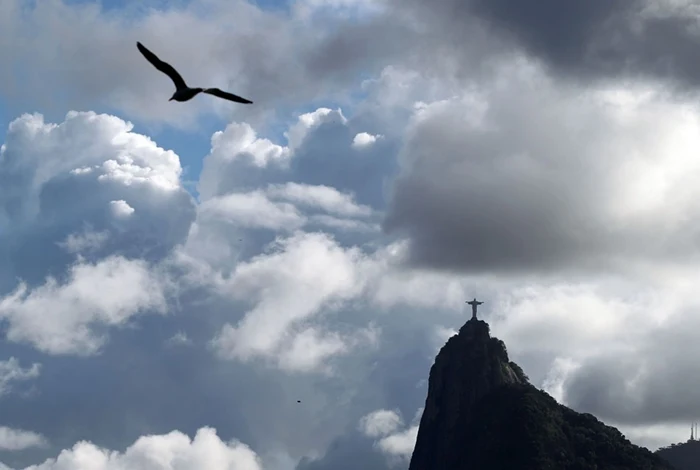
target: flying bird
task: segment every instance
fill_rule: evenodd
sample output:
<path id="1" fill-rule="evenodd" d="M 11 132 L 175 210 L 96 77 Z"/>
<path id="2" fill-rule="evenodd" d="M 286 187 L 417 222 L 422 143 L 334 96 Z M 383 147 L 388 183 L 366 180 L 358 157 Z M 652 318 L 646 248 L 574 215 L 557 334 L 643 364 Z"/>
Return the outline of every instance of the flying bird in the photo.
<path id="1" fill-rule="evenodd" d="M 252 101 L 246 99 L 231 93 L 226 92 L 216 88 L 191 88 L 187 86 L 184 80 L 178 72 L 169 64 L 159 59 L 154 53 L 149 50 L 139 42 L 137 42 L 137 47 L 144 56 L 155 68 L 169 76 L 175 85 L 176 90 L 169 101 L 173 100 L 181 102 L 188 101 L 200 93 L 205 93 L 235 102 L 247 104 L 252 104 Z"/>

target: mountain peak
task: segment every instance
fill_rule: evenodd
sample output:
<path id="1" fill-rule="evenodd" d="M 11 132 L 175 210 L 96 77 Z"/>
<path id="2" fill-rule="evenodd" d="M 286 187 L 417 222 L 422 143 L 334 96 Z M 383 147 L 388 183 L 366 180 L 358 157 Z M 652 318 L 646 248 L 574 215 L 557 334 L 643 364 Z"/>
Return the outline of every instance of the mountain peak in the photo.
<path id="1" fill-rule="evenodd" d="M 490 335 L 490 328 L 487 322 L 472 318 L 461 327 L 458 334 L 451 337 L 441 349 L 430 371 L 428 393 L 419 428 L 417 440 L 409 470 L 451 468 L 447 466 L 432 466 L 431 462 L 437 462 L 440 455 L 449 455 L 451 450 L 460 446 L 458 429 L 467 425 L 473 413 L 476 403 L 493 390 L 504 384 L 529 383 L 519 366 L 509 361 L 506 346 L 502 341 Z"/>
<path id="2" fill-rule="evenodd" d="M 491 337 L 488 323 L 474 317 L 463 325 L 458 334 L 451 337 L 441 349 L 430 371 L 428 393 L 409 470 L 457 470 L 542 469 L 581 470 L 590 468 L 624 470 L 659 470 L 672 468 L 648 450 L 632 445 L 618 430 L 605 425 L 589 414 L 580 414 L 557 403 L 551 396 L 531 385 L 520 367 L 509 359 L 505 343 L 496 337 Z"/>

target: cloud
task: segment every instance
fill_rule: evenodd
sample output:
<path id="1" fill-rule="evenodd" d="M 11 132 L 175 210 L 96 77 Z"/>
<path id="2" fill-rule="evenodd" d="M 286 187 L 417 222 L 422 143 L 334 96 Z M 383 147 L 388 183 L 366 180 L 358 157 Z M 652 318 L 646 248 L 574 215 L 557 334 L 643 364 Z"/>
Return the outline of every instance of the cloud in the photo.
<path id="1" fill-rule="evenodd" d="M 13 383 L 27 381 L 35 378 L 39 376 L 41 369 L 41 364 L 35 363 L 29 368 L 21 368 L 18 358 L 10 357 L 8 360 L 0 361 L 0 396 L 1 396 L 11 391 Z"/>
<path id="2" fill-rule="evenodd" d="M 221 357 L 246 362 L 257 358 L 290 372 L 331 372 L 334 359 L 356 352 L 359 347 L 369 349 L 377 344 L 382 327 L 374 322 L 374 315 L 361 313 L 365 310 L 391 312 L 397 309 L 414 309 L 420 306 L 450 312 L 463 309 L 465 280 L 455 279 L 439 274 L 431 275 L 406 272 L 401 263 L 401 250 L 394 246 L 376 251 L 371 247 L 366 250 L 354 245 L 345 246 L 327 233 L 298 231 L 288 235 L 279 235 L 274 242 L 263 247 L 263 252 L 245 260 L 237 260 L 232 270 L 220 259 L 232 257 L 238 245 L 249 243 L 244 239 L 232 240 L 231 236 L 204 241 L 207 231 L 197 232 L 198 243 L 209 243 L 203 257 L 198 251 L 202 246 L 185 246 L 180 260 L 193 277 L 224 302 L 232 302 L 244 313 L 235 321 L 228 320 L 211 344 Z M 353 321 L 336 326 L 337 312 L 357 312 Z M 426 335 L 431 344 L 435 342 L 434 335 Z M 209 253 L 216 245 L 218 256 Z"/>
<path id="3" fill-rule="evenodd" d="M 513 285 L 490 300 L 492 315 L 488 318 L 492 329 L 508 346 L 510 355 L 522 365 L 534 384 L 542 387 L 562 403 L 578 411 L 592 413 L 608 424 L 618 427 L 636 442 L 655 448 L 686 437 L 688 422 L 694 420 L 694 410 L 700 405 L 696 391 L 697 364 L 691 359 L 699 353 L 691 337 L 698 325 L 694 312 L 700 307 L 691 292 L 698 276 L 690 269 L 668 270 L 644 281 L 626 276 L 609 276 L 586 282 L 522 282 L 520 287 Z"/>
<path id="4" fill-rule="evenodd" d="M 289 130 L 285 132 L 285 136 L 288 140 L 290 148 L 297 149 L 301 147 L 308 135 L 320 126 L 327 123 L 334 123 L 347 124 L 347 119 L 340 109 L 334 110 L 329 108 L 321 107 L 312 112 L 301 114 L 298 119 L 298 122 L 291 126 Z"/>
<path id="5" fill-rule="evenodd" d="M 360 421 L 360 430 L 366 435 L 374 438 L 391 434 L 404 424 L 403 423 L 402 419 L 396 411 L 390 410 L 377 410 L 363 417 Z"/>
<path id="6" fill-rule="evenodd" d="M 15 355 L 30 365 L 44 346 L 38 396 L 5 395 L 8 427 L 39 430 L 55 448 L 32 451 L 36 460 L 89 437 L 88 454 L 67 450 L 62 455 L 90 455 L 139 469 L 119 451 L 138 436 L 160 437 L 171 428 L 192 431 L 208 424 L 253 445 L 269 468 L 286 468 L 306 454 L 298 469 L 386 468 L 405 463 L 415 441 L 416 424 L 385 424 L 381 435 L 363 436 L 356 424 L 370 410 L 392 410 L 400 421 L 425 399 L 425 379 L 437 345 L 466 319 L 464 299 L 484 298 L 484 315 L 531 377 L 577 409 L 588 410 L 656 442 L 696 407 L 694 349 L 684 331 L 694 331 L 694 227 L 696 122 L 694 105 L 654 81 L 660 76 L 691 77 L 695 62 L 678 63 L 685 51 L 670 44 L 631 43 L 630 38 L 678 38 L 684 27 L 664 36 L 649 28 L 678 23 L 648 9 L 646 20 L 617 2 L 573 2 L 571 12 L 553 4 L 544 12 L 507 1 L 421 4 L 417 2 L 298 1 L 288 10 L 266 11 L 242 1 L 195 2 L 124 11 L 55 2 L 14 10 L 20 2 L 2 2 L 0 35 L 21 48 L 0 49 L 7 73 L 0 78 L 5 99 L 45 113 L 20 117 L 10 126 L 0 160 L 0 294 L 8 307 L 4 327 L 25 333 L 0 345 L 3 358 Z M 181 70 L 190 83 L 226 87 L 257 102 L 254 107 L 235 107 L 207 97 L 170 107 L 170 83 L 137 53 L 138 39 Z M 212 111 L 229 124 L 213 136 L 194 199 L 182 189 L 180 159 L 167 145 L 184 145 L 183 157 L 198 159 L 195 134 L 178 141 Z M 59 109 L 112 109 L 138 123 L 179 125 L 178 137 L 163 132 L 157 144 L 121 118 L 93 113 L 52 114 L 51 96 Z M 624 82 L 589 79 L 642 71 L 654 79 Z M 621 35 L 610 61 L 601 54 L 615 28 Z M 609 280 L 611 271 L 631 274 L 627 284 Z M 90 358 L 54 357 L 74 353 L 79 346 Z M 386 234 L 376 230 L 387 208 Z M 303 109 L 298 119 L 283 123 L 295 109 Z M 653 376 L 682 387 L 654 384 Z M 91 401 L 74 392 L 88 387 Z M 629 35 L 634 22 L 645 27 Z"/>
<path id="7" fill-rule="evenodd" d="M 526 5 L 516 0 L 472 0 L 465 2 L 442 0 L 428 7 L 420 2 L 399 2 L 394 0 L 389 2 L 395 15 L 401 13 L 420 20 L 430 34 L 425 34 L 446 47 L 454 46 L 469 37 L 484 50 L 492 54 L 507 53 L 515 48 L 542 62 L 557 74 L 573 82 L 591 82 L 601 79 L 635 79 L 643 77 L 664 81 L 672 85 L 696 88 L 700 81 L 700 69 L 692 59 L 692 51 L 697 49 L 700 39 L 695 28 L 697 8 L 691 1 L 666 2 L 642 0 L 574 0 L 564 3 L 551 0 Z M 465 67 L 474 59 L 470 54 L 456 51 L 449 56 Z M 484 33 L 491 38 L 489 45 L 478 40 Z"/>
<path id="8" fill-rule="evenodd" d="M 288 197 L 303 198 L 309 202 L 309 196 L 318 202 L 320 197 L 328 197 L 328 189 L 325 195 L 317 193 L 323 189 L 316 189 L 314 194 L 309 193 L 309 189 L 302 185 L 289 183 L 290 165 L 294 158 L 305 158 L 304 145 L 325 126 L 346 128 L 347 120 L 340 109 L 319 108 L 312 112 L 301 114 L 293 124 L 283 134 L 287 141 L 287 145 L 276 144 L 268 139 L 259 137 L 254 129 L 247 123 L 231 123 L 222 131 L 215 132 L 211 140 L 211 152 L 205 159 L 198 186 L 198 190 L 203 200 L 228 193 L 235 189 L 246 189 L 259 188 L 262 184 L 276 181 L 288 183 L 283 187 L 277 187 L 277 192 Z M 325 155 L 326 149 L 321 150 Z"/>
<path id="9" fill-rule="evenodd" d="M 362 149 L 371 146 L 377 139 L 383 137 L 380 135 L 374 135 L 364 132 L 356 134 L 354 138 L 353 137 L 352 147 L 356 149 Z"/>
<path id="10" fill-rule="evenodd" d="M 439 351 L 445 344 L 449 338 L 458 334 L 458 330 L 454 328 L 449 328 L 442 326 L 437 326 L 434 331 L 434 340 L 436 355 Z"/>
<path id="11" fill-rule="evenodd" d="M 422 411 L 419 412 L 414 420 L 414 424 L 409 427 L 404 427 L 403 421 L 401 417 L 397 412 L 388 410 L 377 410 L 363 417 L 360 422 L 360 428 L 363 433 L 369 437 L 376 439 L 375 446 L 384 454 L 390 458 L 390 462 L 394 463 L 411 461 L 410 460 L 416 442 L 418 430 L 418 425 Z"/>
<path id="12" fill-rule="evenodd" d="M 295 470 L 354 470 L 359 467 L 369 470 L 388 470 L 386 459 L 372 448 L 371 442 L 359 435 L 356 434 L 348 436 L 344 436 L 334 441 L 323 456 L 315 459 L 305 458 L 300 461 Z"/>
<path id="13" fill-rule="evenodd" d="M 371 215 L 373 210 L 370 207 L 362 205 L 358 205 L 354 202 L 351 194 L 343 193 L 334 188 L 323 185 L 312 185 L 289 182 L 283 185 L 273 185 L 267 188 L 267 194 L 273 198 L 279 198 L 291 201 L 296 203 L 313 207 L 317 207 L 330 213 L 334 213 L 341 216 L 354 217 L 359 217 Z"/>
<path id="14" fill-rule="evenodd" d="M 39 114 L 25 114 L 11 122 L 0 152 L 0 181 L 4 190 L 0 193 L 0 255 L 5 257 L 5 268 L 0 274 L 0 290 L 4 294 L 16 288 L 16 279 L 20 278 L 31 288 L 43 284 L 48 273 L 59 280 L 78 254 L 93 264 L 111 255 L 145 259 L 152 262 L 163 260 L 174 246 L 184 241 L 195 216 L 194 200 L 180 185 L 181 168 L 178 155 L 159 147 L 148 137 L 132 132 L 133 125 L 116 117 L 92 112 L 69 112 L 62 123 L 49 123 Z M 115 217 L 110 210 L 116 208 L 118 214 L 132 213 L 127 218 Z"/>
<path id="15" fill-rule="evenodd" d="M 418 432 L 418 424 L 402 431 L 385 437 L 378 441 L 377 445 L 380 450 L 386 454 L 393 457 L 398 457 L 406 461 L 410 461 L 416 441 Z"/>
<path id="16" fill-rule="evenodd" d="M 503 65 L 497 78 L 481 84 L 481 89 L 417 109 L 401 155 L 402 171 L 395 183 L 384 227 L 389 233 L 409 236 L 411 262 L 417 266 L 473 272 L 511 274 L 597 272 L 604 270 L 632 271 L 654 264 L 696 262 L 695 250 L 688 234 L 694 233 L 698 196 L 689 182 L 699 170 L 692 148 L 697 148 L 700 125 L 694 105 L 679 101 L 653 85 L 589 87 L 584 89 L 556 82 L 536 65 L 523 60 Z"/>
<path id="17" fill-rule="evenodd" d="M 47 443 L 46 439 L 39 434 L 33 432 L 9 428 L 4 426 L 0 426 L 0 450 L 11 451 L 17 451 L 35 447 L 45 447 Z"/>
<path id="18" fill-rule="evenodd" d="M 278 185 L 270 185 L 268 191 L 276 195 L 300 202 L 323 204 L 329 197 L 336 200 L 325 203 L 346 205 L 345 210 L 349 201 L 339 201 L 343 196 L 332 192 L 338 189 L 321 185 L 317 188 L 288 181 L 290 174 L 290 164 L 294 158 L 305 158 L 306 152 L 304 146 L 325 126 L 345 128 L 348 122 L 340 109 L 319 108 L 313 112 L 301 114 L 284 134 L 287 141 L 286 146 L 276 144 L 265 138 L 259 137 L 254 129 L 247 123 L 231 123 L 222 131 L 215 132 L 211 140 L 211 151 L 204 161 L 204 165 L 198 185 L 198 190 L 203 200 L 229 193 L 234 189 L 246 189 L 259 188 L 262 184 L 279 181 Z"/>
<path id="19" fill-rule="evenodd" d="M 314 215 L 309 218 L 309 223 L 318 225 L 328 229 L 340 231 L 346 233 L 356 231 L 354 232 L 367 233 L 378 233 L 382 230 L 379 224 L 365 222 L 356 220 L 339 218 L 332 216 L 320 214 L 322 215 Z"/>
<path id="20" fill-rule="evenodd" d="M 617 351 L 609 350 L 581 362 L 575 370 L 569 373 L 564 382 L 564 401 L 579 409 L 588 410 L 615 423 L 632 427 L 649 426 L 661 423 L 681 425 L 696 418 L 693 411 L 698 405 L 695 376 L 698 367 L 689 359 L 696 354 L 695 347 L 691 345 L 692 330 L 697 323 L 693 316 L 679 311 L 659 327 L 640 333 L 634 342 L 628 341 L 624 343 L 626 347 Z"/>
<path id="21" fill-rule="evenodd" d="M 130 216 L 134 213 L 135 209 L 129 205 L 126 201 L 122 200 L 116 201 L 110 201 L 110 208 L 112 213 L 115 218 L 124 219 Z"/>
<path id="22" fill-rule="evenodd" d="M 303 364 L 313 363 L 322 357 L 344 351 L 343 341 L 337 336 L 322 335 L 316 330 L 297 330 L 306 321 L 321 313 L 323 308 L 330 308 L 354 297 L 363 286 L 355 265 L 361 260 L 361 254 L 356 248 L 344 249 L 325 233 L 297 233 L 289 238 L 278 240 L 275 252 L 253 258 L 250 262 L 240 263 L 230 279 L 221 288 L 233 298 L 246 299 L 255 305 L 237 325 L 226 324 L 212 344 L 222 356 L 246 360 L 256 356 L 275 357 L 286 349 L 287 341 L 291 341 L 291 354 L 304 350 Z M 288 359 L 281 364 L 293 365 Z"/>
<path id="23" fill-rule="evenodd" d="M 44 285 L 31 289 L 24 283 L 20 283 L 14 291 L 0 299 L 0 317 L 8 322 L 6 337 L 9 341 L 30 343 L 40 350 L 52 354 L 88 355 L 97 353 L 106 341 L 105 335 L 96 331 L 96 327 L 122 325 L 142 310 L 164 312 L 165 306 L 164 292 L 155 274 L 150 271 L 148 265 L 140 260 L 128 260 L 121 257 L 110 257 L 95 264 L 77 264 L 71 267 L 67 280 L 62 283 L 49 276 Z M 46 312 L 52 312 L 47 318 Z"/>
<path id="24" fill-rule="evenodd" d="M 281 356 L 279 361 L 280 367 L 286 370 L 306 372 L 314 371 L 320 369 L 324 364 L 325 360 L 332 356 L 348 352 L 348 344 L 346 344 L 346 340 L 336 333 L 326 334 L 314 328 L 309 328 L 296 334 L 290 345 L 288 350 L 284 351 Z"/>
<path id="25" fill-rule="evenodd" d="M 216 131 L 211 138 L 211 151 L 204 159 L 203 168 L 198 183 L 197 188 L 202 201 L 231 192 L 235 188 L 250 188 L 259 186 L 261 178 L 267 176 L 265 171 L 272 167 L 284 169 L 288 166 L 291 153 L 289 147 L 277 145 L 267 139 L 259 137 L 254 129 L 248 123 L 231 123 L 222 131 Z"/>
<path id="26" fill-rule="evenodd" d="M 87 251 L 95 251 L 102 247 L 109 237 L 109 232 L 105 231 L 97 232 L 93 231 L 88 227 L 84 227 L 82 233 L 70 233 L 65 240 L 57 243 L 62 248 L 71 253 L 79 253 Z"/>
<path id="27" fill-rule="evenodd" d="M 381 1 L 371 0 L 298 0 L 291 5 L 295 15 L 308 21 L 312 15 L 320 15 L 324 13 L 330 13 L 334 16 L 340 15 L 345 16 L 357 15 L 362 18 L 376 14 L 382 11 L 383 5 Z"/>
<path id="28" fill-rule="evenodd" d="M 381 192 L 385 175 L 381 171 L 386 162 L 376 158 L 373 149 L 357 159 L 351 148 L 353 129 L 341 111 L 323 108 L 301 115 L 287 130 L 287 145 L 276 144 L 260 135 L 248 124 L 229 124 L 224 131 L 214 133 L 210 154 L 205 157 L 198 188 L 201 204 L 196 223 L 192 226 L 185 251 L 219 268 L 247 259 L 274 239 L 275 235 L 302 230 L 327 232 L 339 238 L 339 242 L 348 245 L 358 244 L 379 231 L 381 212 L 376 210 L 373 203 Z M 332 168 L 345 183 L 340 188 L 321 180 L 326 168 Z M 327 163 L 329 145 L 334 145 L 333 161 Z M 358 192 L 353 181 L 362 179 L 362 185 Z"/>
<path id="29" fill-rule="evenodd" d="M 116 117 L 90 112 L 71 112 L 67 113 L 64 123 L 56 124 L 46 123 L 40 114 L 24 114 L 11 123 L 1 151 L 0 176 L 4 188 L 0 198 L 0 206 L 13 223 L 30 220 L 38 215 L 42 208 L 40 202 L 49 184 L 59 178 L 69 178 L 68 173 L 76 183 L 97 173 L 97 181 L 103 183 L 114 182 L 116 187 L 137 186 L 147 190 L 165 192 L 178 190 L 182 170 L 177 155 L 156 146 L 148 137 L 131 132 L 133 125 Z M 66 157 L 59 159 L 55 158 L 56 150 Z"/>
<path id="30" fill-rule="evenodd" d="M 102 455 L 115 455 L 103 449 L 122 449 L 138 435 L 159 435 L 171 429 L 193 430 L 206 424 L 250 443 L 267 459 L 271 447 L 295 461 L 307 452 L 318 454 L 348 426 L 354 427 L 362 412 L 385 405 L 388 396 L 408 382 L 413 386 L 419 373 L 406 365 L 423 361 L 421 333 L 416 333 L 406 352 L 375 365 L 378 348 L 396 352 L 400 334 L 385 342 L 384 327 L 431 323 L 406 307 L 427 289 L 419 277 L 405 276 L 367 241 L 370 230 L 349 233 L 351 227 L 375 229 L 380 214 L 375 206 L 393 162 L 390 139 L 381 139 L 359 153 L 351 145 L 359 129 L 378 134 L 384 130 L 347 118 L 337 109 L 314 113 L 294 132 L 297 147 L 264 141 L 249 125 L 230 126 L 212 146 L 212 186 L 202 179 L 201 205 L 182 190 L 179 155 L 139 134 L 123 119 L 96 113 L 73 113 L 55 122 L 36 114 L 15 121 L 7 136 L 0 171 L 9 188 L 3 193 L 2 256 L 10 256 L 12 263 L 2 263 L 3 322 L 9 337 L 0 347 L 29 362 L 41 355 L 45 370 L 33 396 L 9 396 L 7 426 L 42 432 L 51 448 L 1 458 L 16 469 L 56 454 L 76 442 L 88 438 Z M 239 223 L 257 217 L 244 206 L 259 194 L 262 207 L 289 205 L 301 215 L 305 224 L 294 231 L 280 223 L 262 231 L 259 225 Z M 223 336 L 227 324 L 245 341 L 225 345 L 237 361 L 219 361 L 203 344 Z M 127 218 L 114 218 L 111 208 L 120 200 L 135 210 Z M 186 348 L 167 347 L 183 337 L 168 341 L 175 332 L 183 332 L 192 344 Z M 422 299 L 425 305 L 438 305 L 440 315 L 449 301 Z M 367 291 L 382 299 L 382 308 L 364 296 Z M 442 292 L 438 275 L 427 288 Z M 90 401 L 74 392 L 90 389 Z M 403 316 L 377 318 L 377 311 Z M 370 382 L 379 385 L 364 390 L 357 384 Z M 329 169 L 338 185 L 325 181 Z M 412 389 L 398 402 L 413 400 Z M 184 252 L 190 265 L 177 264 Z M 309 381 L 305 374 L 327 372 Z M 240 167 L 259 177 L 249 180 Z M 236 406 L 225 405 L 235 394 Z M 289 397 L 304 399 L 302 407 Z M 271 366 L 262 368 L 253 358 Z M 328 412 L 342 406 L 343 413 Z"/>
<path id="31" fill-rule="evenodd" d="M 432 271 L 406 269 L 409 248 L 404 240 L 380 247 L 373 253 L 372 262 L 365 265 L 366 270 L 364 275 L 367 280 L 365 295 L 376 307 L 388 311 L 396 307 L 438 310 L 461 311 L 464 307 L 465 289 L 478 289 L 481 293 L 490 290 L 489 283 L 475 277 L 457 276 L 452 274 Z"/>
<path id="32" fill-rule="evenodd" d="M 667 446 L 671 443 L 679 443 L 686 442 L 689 436 L 689 426 L 687 423 L 667 424 L 666 423 L 660 424 L 637 426 L 621 425 L 605 422 L 608 424 L 616 427 L 624 434 L 626 438 L 638 445 L 646 447 L 649 449 L 656 449 Z"/>
<path id="33" fill-rule="evenodd" d="M 548 393 L 560 403 L 564 402 L 565 395 L 565 386 L 569 379 L 580 365 L 580 364 L 570 358 L 564 357 L 557 357 L 553 362 L 542 385 L 542 389 Z"/>
<path id="34" fill-rule="evenodd" d="M 537 348 L 541 351 L 565 351 L 573 355 L 588 355 L 595 351 L 595 346 L 601 342 L 607 343 L 607 351 L 613 351 L 619 342 L 625 342 L 651 328 L 669 314 L 672 304 L 663 305 L 657 289 L 630 295 L 624 300 L 598 283 L 570 283 L 560 282 L 549 284 L 530 284 L 518 288 L 513 286 L 508 294 L 501 294 L 495 309 L 502 311 L 499 318 L 508 313 L 508 319 L 498 320 L 502 334 L 509 336 L 517 329 L 520 339 L 514 338 L 509 344 L 516 348 L 526 344 L 536 344 L 532 341 L 537 337 Z"/>
<path id="35" fill-rule="evenodd" d="M 180 331 L 171 337 L 167 340 L 167 344 L 171 346 L 185 346 L 192 345 L 192 341 L 185 332 Z"/>
<path id="36" fill-rule="evenodd" d="M 270 184 L 265 188 L 247 192 L 231 192 L 204 200 L 198 208 L 197 220 L 185 245 L 188 252 L 217 265 L 221 265 L 224 258 L 230 259 L 239 255 L 244 244 L 244 237 L 248 244 L 253 240 L 261 240 L 244 233 L 265 231 L 273 235 L 282 233 L 291 234 L 301 229 L 318 230 L 345 235 L 349 233 L 366 234 L 379 232 L 378 214 L 369 206 L 357 204 L 352 195 L 327 186 L 288 182 L 281 184 Z M 238 243 L 230 244 L 229 239 L 238 240 Z"/>
<path id="37" fill-rule="evenodd" d="M 461 74 L 488 73 L 489 58 L 519 49 L 543 60 L 570 77 L 631 76 L 641 73 L 686 84 L 697 84 L 698 69 L 691 57 L 699 41 L 693 27 L 693 5 L 673 2 L 574 0 L 567 9 L 554 0 L 526 7 L 512 0 L 458 2 L 441 0 L 429 8 L 420 2 L 375 1 L 369 2 L 296 1 L 288 11 L 277 9 L 267 11 L 245 1 L 194 1 L 184 5 L 138 10 L 104 10 L 94 5 L 55 2 L 30 8 L 20 8 L 20 1 L 6 3 L 2 31 L 23 48 L 2 48 L 0 55 L 9 68 L 0 89 L 7 90 L 8 101 L 24 100 L 33 106 L 86 108 L 96 104 L 110 106 L 134 117 L 192 128 L 201 113 L 213 111 L 228 118 L 242 112 L 254 119 L 290 105 L 305 105 L 307 101 L 344 94 L 363 75 L 374 74 L 389 64 L 439 72 L 444 83 Z M 189 83 L 225 87 L 254 100 L 256 107 L 236 107 L 203 96 L 174 108 L 167 101 L 173 87 L 167 78 L 152 68 L 134 48 L 138 39 L 179 69 Z M 52 77 L 51 86 L 32 78 L 21 81 L 21 77 Z M 194 34 L 186 39 L 173 32 L 186 30 Z M 83 57 L 78 67 L 69 58 Z M 81 43 L 84 36 L 93 38 L 89 45 Z M 63 90 L 62 100 L 56 96 L 56 90 Z M 61 50 L 49 46 L 61 42 Z M 233 31 L 228 25 L 239 24 Z"/>
<path id="38" fill-rule="evenodd" d="M 173 431 L 167 434 L 142 436 L 122 453 L 98 447 L 87 441 L 81 441 L 70 449 L 63 450 L 57 458 L 46 460 L 43 464 L 29 466 L 24 470 L 86 470 L 96 468 L 115 470 L 126 468 L 137 470 L 164 470 L 174 468 L 185 470 L 206 468 L 213 470 L 223 470 L 233 468 L 244 470 L 262 470 L 260 458 L 247 446 L 237 441 L 224 442 L 217 435 L 215 430 L 208 427 L 198 429 L 193 439 L 178 431 Z"/>
<path id="39" fill-rule="evenodd" d="M 264 193 L 257 191 L 246 194 L 229 194 L 205 201 L 201 206 L 200 213 L 203 217 L 211 217 L 248 228 L 265 228 L 275 230 L 287 229 L 294 230 L 300 227 L 305 221 L 294 205 L 287 203 L 275 203 L 269 200 Z"/>
<path id="40" fill-rule="evenodd" d="M 202 203 L 217 196 L 265 191 L 267 196 L 276 203 L 282 201 L 295 204 L 300 211 L 321 210 L 332 216 L 345 218 L 378 217 L 383 206 L 387 180 L 395 169 L 394 152 L 395 141 L 391 139 L 379 139 L 374 145 L 359 152 L 352 148 L 353 137 L 357 134 L 355 127 L 369 124 L 346 119 L 340 109 L 319 108 L 314 111 L 302 114 L 285 130 L 286 145 L 274 142 L 261 136 L 248 124 L 236 123 L 229 124 L 224 131 L 217 131 L 212 138 L 210 153 L 204 159 L 202 173 L 197 187 Z M 314 217 L 313 222 L 334 224 L 326 217 Z M 356 227 L 362 224 L 345 220 L 339 223 Z"/>
<path id="41" fill-rule="evenodd" d="M 302 14 L 299 1 L 288 13 L 281 9 L 267 10 L 246 1 L 198 1 L 151 8 L 105 9 L 99 5 L 58 1 L 29 7 L 16 0 L 4 4 L 2 30 L 22 48 L 0 48 L 0 56 L 9 71 L 3 75 L 0 89 L 7 90 L 5 98 L 18 108 L 21 103 L 34 108 L 82 108 L 107 106 L 140 120 L 173 124 L 185 129 L 196 126 L 198 115 L 210 112 L 229 117 L 243 111 L 254 119 L 271 113 L 274 108 L 304 105 L 307 101 L 342 92 L 356 80 L 357 70 L 378 67 L 378 59 L 401 49 L 398 41 L 386 41 L 367 48 L 372 42 L 366 31 L 373 37 L 387 26 L 387 21 L 355 2 L 351 10 L 332 8 L 331 14 L 319 14 L 325 5 L 306 1 Z M 171 81 L 151 66 L 134 47 L 138 39 L 164 60 L 172 64 L 193 85 L 227 88 L 254 101 L 255 107 L 233 107 L 222 100 L 203 96 L 175 108 L 167 100 L 172 92 Z M 364 18 L 360 23 L 346 22 L 346 11 L 354 11 Z M 185 38 L 176 31 L 191 31 L 192 35 Z M 360 41 L 360 50 L 345 45 Z M 32 77 L 53 77 L 50 82 Z M 82 57 L 80 63 L 73 61 L 72 57 Z M 53 47 L 61 40 L 61 48 Z M 93 38 L 88 44 L 85 37 Z"/>

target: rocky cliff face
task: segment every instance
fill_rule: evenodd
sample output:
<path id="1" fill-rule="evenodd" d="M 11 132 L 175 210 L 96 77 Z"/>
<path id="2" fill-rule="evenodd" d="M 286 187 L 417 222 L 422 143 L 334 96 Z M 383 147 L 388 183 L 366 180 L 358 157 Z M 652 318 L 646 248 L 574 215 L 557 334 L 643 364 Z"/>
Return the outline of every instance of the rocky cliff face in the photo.
<path id="1" fill-rule="evenodd" d="M 428 393 L 409 470 L 434 470 L 451 469 L 456 456 L 455 450 L 464 446 L 460 429 L 464 429 L 474 414 L 477 402 L 494 389 L 505 384 L 526 383 L 527 379 L 517 365 L 512 366 L 508 359 L 505 344 L 496 338 L 491 338 L 488 324 L 484 321 L 471 319 L 461 328 L 459 334 L 450 338 L 440 351 L 430 371 Z"/>
<path id="2" fill-rule="evenodd" d="M 577 413 L 559 404 L 550 396 L 532 386 L 519 366 L 509 360 L 504 342 L 490 336 L 487 322 L 472 319 L 461 328 L 459 334 L 449 339 L 438 355 L 430 372 L 429 389 L 409 470 L 536 470 L 631 469 L 666 470 L 672 468 L 648 450 L 630 444 L 616 429 L 606 426 L 591 415 Z"/>

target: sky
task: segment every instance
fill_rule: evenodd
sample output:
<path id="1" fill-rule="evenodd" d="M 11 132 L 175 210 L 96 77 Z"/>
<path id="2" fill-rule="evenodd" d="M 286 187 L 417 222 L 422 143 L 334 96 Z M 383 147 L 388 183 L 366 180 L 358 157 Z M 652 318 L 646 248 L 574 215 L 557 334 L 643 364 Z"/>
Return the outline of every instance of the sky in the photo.
<path id="1" fill-rule="evenodd" d="M 0 4 L 0 396 L 0 469 L 65 470 L 219 470 L 385 470 L 407 467 L 425 400 L 429 369 L 439 348 L 472 315 L 466 299 L 482 300 L 478 312 L 535 384 L 577 411 L 591 413 L 651 450 L 689 438 L 690 422 L 700 420 L 700 346 L 695 333 L 700 326 L 700 184 L 700 28 L 700 8 L 687 0 L 433 0 L 203 0 L 175 1 L 3 0 Z M 138 53 L 137 40 L 178 69 L 191 86 L 217 86 L 255 101 L 244 106 L 204 95 L 185 103 L 169 102 L 174 85 Z"/>

